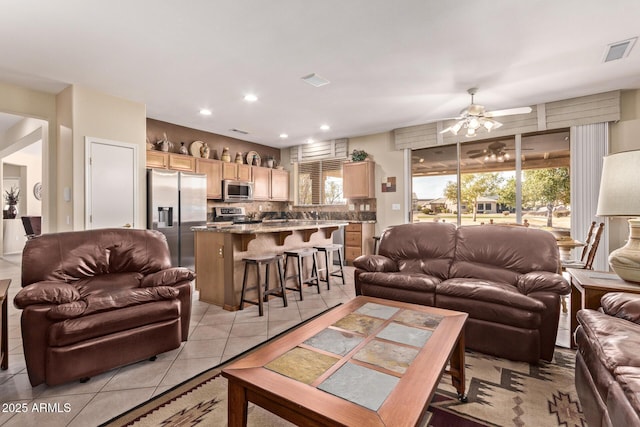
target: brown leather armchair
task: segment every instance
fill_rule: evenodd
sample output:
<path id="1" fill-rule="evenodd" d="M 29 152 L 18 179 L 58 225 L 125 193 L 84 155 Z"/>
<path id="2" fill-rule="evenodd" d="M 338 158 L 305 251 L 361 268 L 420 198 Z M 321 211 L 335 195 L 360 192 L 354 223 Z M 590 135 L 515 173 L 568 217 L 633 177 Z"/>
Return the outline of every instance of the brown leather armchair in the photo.
<path id="1" fill-rule="evenodd" d="M 27 370 L 32 387 L 42 383 L 54 385 L 78 379 L 82 380 L 114 368 L 149 358 L 178 347 L 188 338 L 192 291 L 191 282 L 196 275 L 186 268 L 172 268 L 165 235 L 151 230 L 101 229 L 94 230 L 45 234 L 27 241 L 23 252 L 22 265 L 22 288 L 14 299 L 15 306 L 23 310 L 21 320 L 23 344 Z"/>

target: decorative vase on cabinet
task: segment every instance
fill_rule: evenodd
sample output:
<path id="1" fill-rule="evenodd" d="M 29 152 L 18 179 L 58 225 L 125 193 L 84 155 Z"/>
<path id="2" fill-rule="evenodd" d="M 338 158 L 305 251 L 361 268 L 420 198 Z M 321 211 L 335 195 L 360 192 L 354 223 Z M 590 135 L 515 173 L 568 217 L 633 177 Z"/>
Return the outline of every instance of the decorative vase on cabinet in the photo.
<path id="1" fill-rule="evenodd" d="M 229 151 L 229 147 L 224 147 L 221 157 L 221 160 L 224 162 L 231 162 L 231 159 Z"/>

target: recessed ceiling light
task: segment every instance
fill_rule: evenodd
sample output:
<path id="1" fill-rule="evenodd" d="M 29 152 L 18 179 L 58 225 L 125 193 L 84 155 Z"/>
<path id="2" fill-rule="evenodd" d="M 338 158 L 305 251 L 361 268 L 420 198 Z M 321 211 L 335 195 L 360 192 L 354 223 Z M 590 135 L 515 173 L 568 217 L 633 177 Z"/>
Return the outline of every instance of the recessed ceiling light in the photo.
<path id="1" fill-rule="evenodd" d="M 244 100 L 247 102 L 255 102 L 259 99 L 258 98 L 255 94 L 247 94 L 244 96 Z"/>
<path id="2" fill-rule="evenodd" d="M 315 87 L 319 87 L 330 83 L 328 80 L 318 75 L 318 74 L 313 73 L 306 76 L 303 76 L 301 79 L 307 83 Z"/>
<path id="3" fill-rule="evenodd" d="M 618 42 L 613 43 L 608 45 L 605 51 L 603 62 L 607 62 L 616 60 L 621 59 L 627 56 L 633 47 L 638 37 L 635 37 L 630 39 Z"/>
<path id="4" fill-rule="evenodd" d="M 288 134 L 284 133 L 282 133 L 278 136 L 282 139 L 284 139 L 288 138 Z"/>
<path id="5" fill-rule="evenodd" d="M 199 113 L 202 115 L 208 116 L 212 114 L 211 110 L 207 109 L 201 109 Z"/>
<path id="6" fill-rule="evenodd" d="M 310 144 L 314 142 L 315 141 L 311 138 L 308 138 L 306 141 L 307 144 Z"/>
<path id="7" fill-rule="evenodd" d="M 330 126 L 326 124 L 324 124 L 320 126 L 320 128 L 322 131 L 326 131 L 330 130 Z"/>

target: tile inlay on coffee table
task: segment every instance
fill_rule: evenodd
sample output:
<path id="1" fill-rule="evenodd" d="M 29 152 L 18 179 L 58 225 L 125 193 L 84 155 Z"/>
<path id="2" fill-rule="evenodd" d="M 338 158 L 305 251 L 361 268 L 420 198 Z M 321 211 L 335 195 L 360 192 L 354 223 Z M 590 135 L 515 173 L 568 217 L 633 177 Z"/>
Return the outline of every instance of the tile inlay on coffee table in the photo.
<path id="1" fill-rule="evenodd" d="M 447 363 L 450 362 L 450 374 L 462 400 L 464 400 L 464 323 L 468 314 L 423 306 L 366 297 L 357 298 L 328 312 L 257 350 L 226 368 L 222 373 L 229 381 L 229 425 L 246 425 L 246 402 L 251 401 L 295 423 L 339 424 L 384 425 L 414 425 L 420 422 Z"/>

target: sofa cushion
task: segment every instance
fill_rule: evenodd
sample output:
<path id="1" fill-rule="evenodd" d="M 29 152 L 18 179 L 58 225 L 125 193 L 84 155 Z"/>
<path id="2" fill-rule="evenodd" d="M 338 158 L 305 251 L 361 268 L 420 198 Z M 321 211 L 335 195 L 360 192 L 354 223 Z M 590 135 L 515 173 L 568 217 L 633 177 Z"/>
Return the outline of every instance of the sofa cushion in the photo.
<path id="1" fill-rule="evenodd" d="M 535 329 L 540 327 L 542 313 L 546 308 L 543 302 L 520 294 L 516 288 L 509 284 L 477 279 L 465 279 L 457 278 L 444 281 L 436 286 L 436 307 L 462 311 L 469 313 L 470 318 L 489 321 L 527 329 Z"/>
<path id="2" fill-rule="evenodd" d="M 442 279 L 448 277 L 449 267 L 455 251 L 455 241 L 456 226 L 452 223 L 416 223 L 399 225 L 385 230 L 380 241 L 379 254 L 397 262 L 400 270 L 415 273 L 422 273 Z"/>
<path id="3" fill-rule="evenodd" d="M 442 281 L 439 278 L 419 273 L 413 273 L 391 272 L 387 273 L 379 272 L 362 272 L 359 276 L 360 283 L 369 283 L 381 286 L 415 291 L 428 292 L 435 292 L 436 285 Z"/>
<path id="4" fill-rule="evenodd" d="M 559 255 L 557 245 L 554 236 L 547 231 L 520 227 L 509 227 L 493 225 L 465 226 L 457 228 L 457 238 L 456 249 L 449 276 L 451 278 L 460 277 L 484 279 L 516 285 L 519 275 L 533 271 L 542 271 L 557 272 Z"/>
<path id="5" fill-rule="evenodd" d="M 517 281 L 517 288 L 522 294 L 527 295 L 536 292 L 548 291 L 556 293 L 560 295 L 566 295 L 570 293 L 570 285 L 560 274 L 544 271 L 533 271 L 520 276 Z"/>
<path id="6" fill-rule="evenodd" d="M 354 267 L 367 271 L 374 272 L 395 272 L 399 271 L 397 263 L 389 258 L 379 255 L 361 255 L 354 259 L 353 262 Z"/>
<path id="7" fill-rule="evenodd" d="M 105 274 L 86 278 L 75 281 L 73 284 L 83 298 L 90 295 L 109 294 L 115 291 L 126 289 L 132 289 L 139 288 L 142 280 L 144 276 L 137 272 L 132 272 L 128 273 L 119 273 Z"/>
<path id="8" fill-rule="evenodd" d="M 604 294 L 601 300 L 601 305 L 603 310 L 606 314 L 633 322 L 640 325 L 640 300 L 636 294 L 615 292 Z"/>
<path id="9" fill-rule="evenodd" d="M 48 345 L 56 347 L 63 346 L 123 331 L 128 331 L 135 328 L 168 320 L 172 320 L 180 317 L 180 303 L 178 299 L 171 299 L 132 306 L 110 311 L 103 312 L 66 320 L 54 324 L 49 328 L 48 339 Z"/>
<path id="10" fill-rule="evenodd" d="M 166 238 L 162 233 L 152 230 L 113 228 L 44 234 L 26 242 L 23 252 L 22 271 L 22 286 L 45 280 L 53 280 L 69 282 L 110 273 L 139 272 L 145 275 L 171 267 L 171 260 Z"/>
<path id="11" fill-rule="evenodd" d="M 624 366 L 616 368 L 616 374 L 615 378 L 618 386 L 611 387 L 607 398 L 607 406 L 613 425 L 623 425 L 627 426 L 640 425 L 640 418 L 638 414 L 640 414 L 640 368 Z M 622 393 L 617 392 L 622 390 Z"/>

